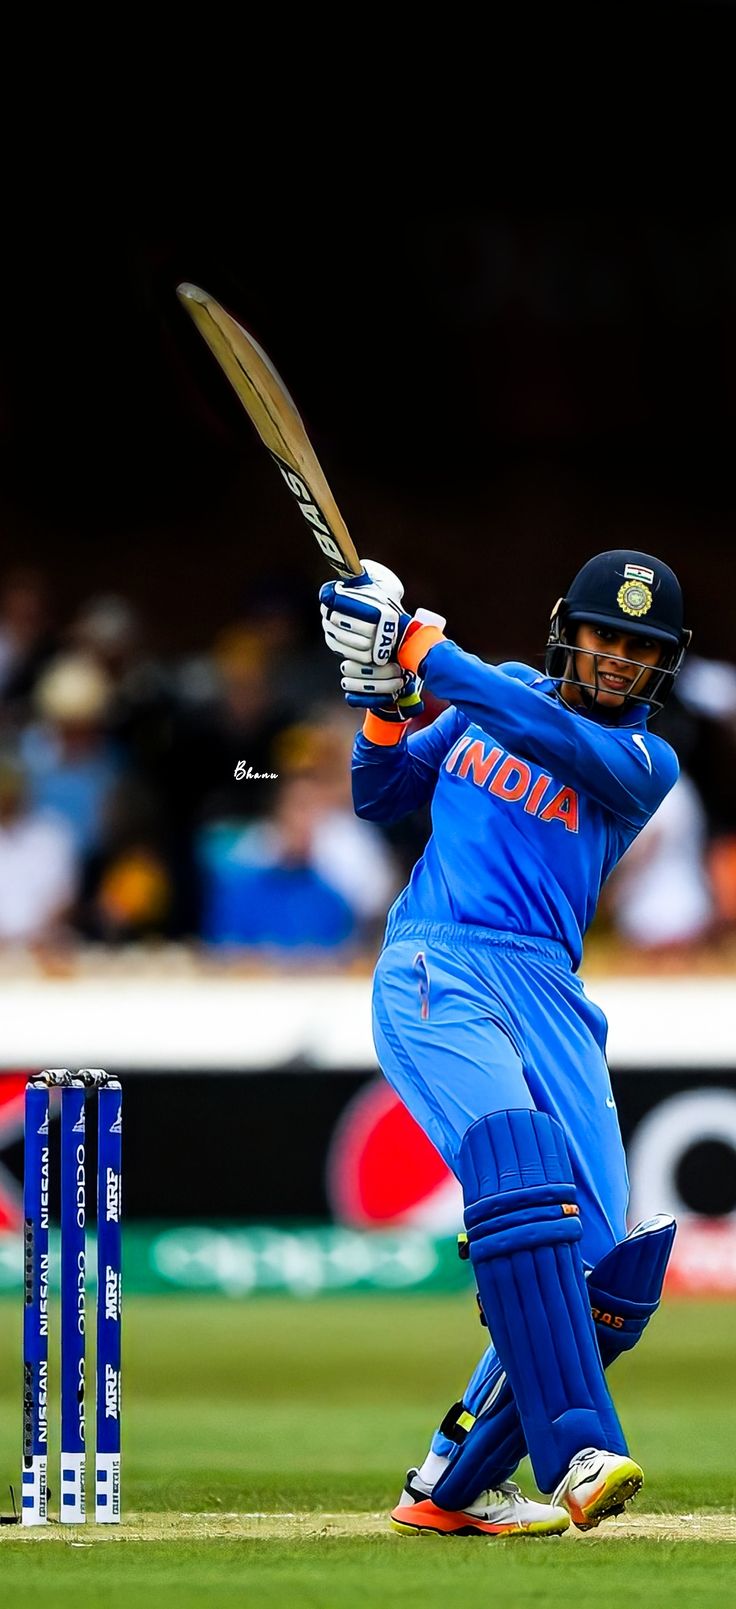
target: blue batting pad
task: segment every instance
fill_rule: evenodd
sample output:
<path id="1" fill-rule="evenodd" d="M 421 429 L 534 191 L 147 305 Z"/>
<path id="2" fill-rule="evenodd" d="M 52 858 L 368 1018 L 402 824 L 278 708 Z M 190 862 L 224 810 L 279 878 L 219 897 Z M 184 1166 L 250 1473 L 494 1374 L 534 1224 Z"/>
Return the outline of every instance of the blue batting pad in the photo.
<path id="1" fill-rule="evenodd" d="M 539 1111 L 514 1110 L 492 1114 L 473 1123 L 462 1139 L 458 1162 L 465 1200 L 465 1224 L 480 1297 L 498 1355 L 514 1395 L 538 1486 L 543 1491 L 553 1491 L 577 1451 L 589 1445 L 625 1454 L 625 1439 L 605 1382 L 591 1314 L 579 1245 L 582 1229 L 563 1129 L 554 1119 Z"/>
<path id="2" fill-rule="evenodd" d="M 501 1372 L 501 1387 L 492 1404 L 475 1418 L 464 1401 L 454 1405 L 441 1426 L 441 1434 L 456 1445 L 453 1458 L 432 1490 L 432 1501 L 451 1512 L 466 1508 L 475 1501 L 481 1491 L 496 1487 L 513 1473 L 526 1451 L 526 1442 L 512 1390 L 507 1377 Z"/>
<path id="3" fill-rule="evenodd" d="M 637 1343 L 650 1319 L 659 1306 L 665 1275 L 676 1231 L 675 1219 L 661 1214 L 637 1225 L 625 1239 L 614 1246 L 592 1269 L 586 1282 L 602 1362 L 606 1368 L 623 1352 L 630 1349 Z"/>
<path id="4" fill-rule="evenodd" d="M 478 1366 L 462 1402 L 455 1405 L 441 1427 L 441 1434 L 454 1443 L 452 1460 L 433 1490 L 433 1500 L 448 1510 L 462 1510 L 474 1501 L 482 1490 L 496 1486 L 511 1475 L 528 1451 L 511 1384 L 491 1346 Z M 637 1343 L 659 1303 L 676 1229 L 675 1220 L 662 1214 L 638 1225 L 606 1254 L 589 1273 L 586 1283 L 603 1368 Z"/>

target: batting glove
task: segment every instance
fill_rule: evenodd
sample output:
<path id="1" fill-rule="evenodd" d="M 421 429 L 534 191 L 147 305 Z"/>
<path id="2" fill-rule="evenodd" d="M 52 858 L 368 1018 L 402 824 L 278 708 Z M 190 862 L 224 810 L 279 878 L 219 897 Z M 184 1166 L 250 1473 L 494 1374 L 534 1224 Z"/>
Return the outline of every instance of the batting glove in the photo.
<path id="1" fill-rule="evenodd" d="M 372 666 L 388 665 L 395 658 L 398 645 L 412 617 L 402 607 L 404 588 L 398 577 L 384 566 L 370 560 L 364 562 L 364 569 L 370 578 L 370 583 L 328 582 L 319 591 L 324 636 L 329 650 L 348 657 L 351 662 Z"/>
<path id="2" fill-rule="evenodd" d="M 413 673 L 403 671 L 397 663 L 391 662 L 384 666 L 367 665 L 351 660 L 344 660 L 341 665 L 342 679 L 341 683 L 348 705 L 369 709 L 377 718 L 390 724 L 403 724 L 422 713 L 424 707 L 421 695 L 421 683 Z"/>

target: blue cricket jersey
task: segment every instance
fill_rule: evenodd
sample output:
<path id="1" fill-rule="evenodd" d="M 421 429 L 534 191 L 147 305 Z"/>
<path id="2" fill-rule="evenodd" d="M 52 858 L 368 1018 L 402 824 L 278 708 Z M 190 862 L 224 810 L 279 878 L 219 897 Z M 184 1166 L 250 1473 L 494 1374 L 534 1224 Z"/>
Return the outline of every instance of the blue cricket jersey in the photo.
<path id="1" fill-rule="evenodd" d="M 420 667 L 426 688 L 449 705 L 433 724 L 393 746 L 376 745 L 359 732 L 355 740 L 352 773 L 354 807 L 358 816 L 389 824 L 431 801 L 432 833 L 407 885 L 389 911 L 389 929 L 397 919 L 459 923 L 563 943 L 577 969 L 582 955 L 583 936 L 594 915 L 603 881 L 678 779 L 678 761 L 670 745 L 646 729 L 647 706 L 633 706 L 616 725 L 606 726 L 560 702 L 553 682 L 524 664 L 489 665 L 445 639 L 430 647 Z"/>

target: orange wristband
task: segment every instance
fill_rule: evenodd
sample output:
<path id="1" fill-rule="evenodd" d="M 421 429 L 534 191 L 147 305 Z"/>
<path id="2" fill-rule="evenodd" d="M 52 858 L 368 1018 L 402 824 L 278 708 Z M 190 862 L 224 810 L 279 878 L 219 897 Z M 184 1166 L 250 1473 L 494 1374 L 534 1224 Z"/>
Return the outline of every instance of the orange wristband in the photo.
<path id="1" fill-rule="evenodd" d="M 409 625 L 398 653 L 398 661 L 402 668 L 418 675 L 419 665 L 431 648 L 438 643 L 447 640 L 438 626 L 414 621 Z"/>
<path id="2" fill-rule="evenodd" d="M 370 710 L 366 712 L 362 730 L 363 735 L 375 744 L 382 746 L 395 746 L 400 742 L 407 730 L 408 723 L 396 723 L 384 721 Z"/>

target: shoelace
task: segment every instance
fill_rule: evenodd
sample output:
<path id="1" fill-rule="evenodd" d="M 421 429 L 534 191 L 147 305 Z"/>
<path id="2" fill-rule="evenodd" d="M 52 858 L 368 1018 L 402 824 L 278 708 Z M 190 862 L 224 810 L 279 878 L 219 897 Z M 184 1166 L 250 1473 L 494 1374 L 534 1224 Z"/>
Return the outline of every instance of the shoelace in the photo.
<path id="1" fill-rule="evenodd" d="M 522 1495 L 519 1486 L 511 1481 L 503 1481 L 498 1488 L 485 1490 L 472 1506 L 474 1507 L 481 1506 L 490 1507 L 494 1506 L 493 1500 L 511 1498 L 515 1500 Z"/>

